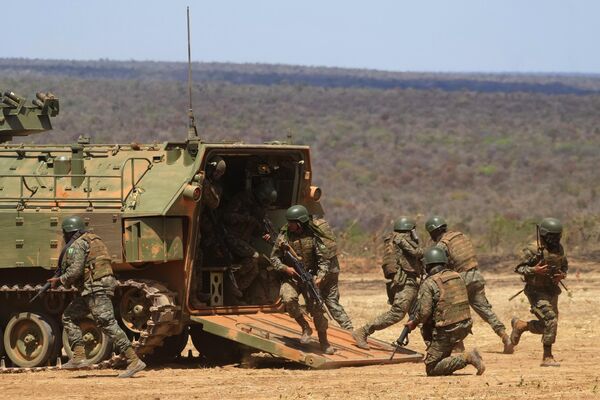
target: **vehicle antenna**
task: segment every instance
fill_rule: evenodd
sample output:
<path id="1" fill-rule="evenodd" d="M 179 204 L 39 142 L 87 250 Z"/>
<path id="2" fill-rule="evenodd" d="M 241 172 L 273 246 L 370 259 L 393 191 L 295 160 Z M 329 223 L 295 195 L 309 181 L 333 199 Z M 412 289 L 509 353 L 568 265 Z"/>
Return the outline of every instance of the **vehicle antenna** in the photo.
<path id="1" fill-rule="evenodd" d="M 189 102 L 188 119 L 189 117 L 188 134 L 188 140 L 198 138 L 198 134 L 196 126 L 193 112 L 192 101 L 192 84 L 191 61 L 191 56 L 190 33 L 190 28 L 189 5 L 187 8 L 187 33 L 188 55 L 188 84 Z"/>

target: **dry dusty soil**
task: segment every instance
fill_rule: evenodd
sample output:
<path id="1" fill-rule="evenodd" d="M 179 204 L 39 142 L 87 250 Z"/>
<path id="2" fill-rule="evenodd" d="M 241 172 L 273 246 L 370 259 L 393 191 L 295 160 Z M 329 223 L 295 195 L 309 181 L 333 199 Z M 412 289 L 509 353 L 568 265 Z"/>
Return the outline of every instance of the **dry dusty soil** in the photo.
<path id="1" fill-rule="evenodd" d="M 501 355 L 501 344 L 490 328 L 476 316 L 473 334 L 466 342 L 466 347 L 478 346 L 488 368 L 483 376 L 476 376 L 471 366 L 452 376 L 429 378 L 425 376 L 423 363 L 413 363 L 384 366 L 357 367 L 320 371 L 297 368 L 284 363 L 273 363 L 254 369 L 242 368 L 238 366 L 208 367 L 192 362 L 171 365 L 145 371 L 132 379 L 125 380 L 115 379 L 116 373 L 110 370 L 77 372 L 55 371 L 0 375 L 0 388 L 3 398 L 68 399 L 90 398 L 171 399 L 179 398 L 248 399 L 296 398 L 301 399 L 380 399 L 385 398 L 420 399 L 600 399 L 599 365 L 600 361 L 600 271 L 594 263 L 573 263 L 567 283 L 573 295 L 561 294 L 559 303 L 560 313 L 559 333 L 554 356 L 563 364 L 558 368 L 540 368 L 541 350 L 540 336 L 524 335 L 514 355 Z M 383 283 L 378 272 L 363 274 L 343 274 L 341 283 L 342 301 L 358 326 L 375 313 L 386 310 Z M 522 287 L 517 275 L 506 272 L 486 272 L 488 297 L 502 320 L 508 323 L 513 314 L 529 319 L 529 308 L 525 297 L 521 296 L 511 302 L 506 299 Z M 374 336 L 387 341 L 395 339 L 401 328 L 396 326 Z M 416 331 L 411 338 L 410 348 L 423 352 L 425 347 Z"/>

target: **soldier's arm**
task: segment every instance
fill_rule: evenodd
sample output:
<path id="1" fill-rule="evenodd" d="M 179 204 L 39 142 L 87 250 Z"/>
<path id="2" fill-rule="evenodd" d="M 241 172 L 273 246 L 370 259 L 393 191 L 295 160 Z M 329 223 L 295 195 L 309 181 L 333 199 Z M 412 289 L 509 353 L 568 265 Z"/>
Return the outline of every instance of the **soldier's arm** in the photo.
<path id="1" fill-rule="evenodd" d="M 207 180 L 205 180 L 203 198 L 204 204 L 208 207 L 213 210 L 219 207 L 220 202 L 221 198 L 221 191 L 218 187 Z"/>
<path id="2" fill-rule="evenodd" d="M 65 286 L 69 286 L 76 282 L 79 279 L 83 277 L 86 256 L 89 251 L 88 243 L 83 240 L 79 240 L 72 244 L 67 251 L 66 258 L 66 269 L 61 273 L 60 280 L 61 284 Z"/>
<path id="3" fill-rule="evenodd" d="M 566 275 L 568 271 L 568 260 L 566 256 L 566 254 L 563 259 L 563 260 L 562 264 L 560 268 L 563 273 L 566 277 Z"/>
<path id="4" fill-rule="evenodd" d="M 274 270 L 281 271 L 288 267 L 283 262 L 283 252 L 280 246 L 286 241 L 284 233 L 279 233 L 271 252 L 270 259 L 272 265 Z"/>
<path id="5" fill-rule="evenodd" d="M 523 254 L 520 262 L 515 269 L 516 273 L 526 276 L 535 275 L 534 268 L 538 261 L 537 251 L 530 246 L 523 249 Z"/>
<path id="6" fill-rule="evenodd" d="M 420 323 L 424 323 L 428 321 L 433 315 L 434 300 L 434 288 L 430 281 L 425 281 L 421 286 L 418 293 L 417 298 L 418 306 L 415 315 L 413 319 L 415 327 Z"/>
<path id="7" fill-rule="evenodd" d="M 317 279 L 323 279 L 329 272 L 331 268 L 331 258 L 325 257 L 328 252 L 326 247 L 320 240 L 316 239 L 315 242 L 315 250 L 318 269 L 317 275 Z"/>
<path id="8" fill-rule="evenodd" d="M 407 239 L 403 238 L 398 238 L 400 239 L 395 239 L 394 241 L 397 245 L 397 246 L 407 253 L 416 258 L 419 259 L 423 257 L 423 250 L 420 246 L 411 244 Z"/>

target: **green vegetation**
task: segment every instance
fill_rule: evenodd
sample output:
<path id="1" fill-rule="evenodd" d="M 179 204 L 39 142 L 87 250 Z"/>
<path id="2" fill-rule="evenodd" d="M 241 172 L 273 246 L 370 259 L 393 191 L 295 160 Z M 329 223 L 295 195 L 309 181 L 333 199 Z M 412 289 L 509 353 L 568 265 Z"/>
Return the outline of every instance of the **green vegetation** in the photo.
<path id="1" fill-rule="evenodd" d="M 432 213 L 444 215 L 451 224 L 470 233 L 482 253 L 501 255 L 516 252 L 523 243 L 534 239 L 534 222 L 545 216 L 556 216 L 566 223 L 565 241 L 570 254 L 597 252 L 600 235 L 598 165 L 600 145 L 600 77 L 588 76 L 407 74 L 284 66 L 195 64 L 194 107 L 202 137 L 208 142 L 239 138 L 248 143 L 284 139 L 291 134 L 294 142 L 312 146 L 316 183 L 324 189 L 323 202 L 330 220 L 347 243 L 342 246 L 345 252 L 360 254 L 378 249 L 378 235 L 391 227 L 391 221 L 400 214 L 416 216 L 420 225 Z M 187 107 L 184 63 L 115 63 L 107 61 L 86 63 L 19 60 L 0 60 L 0 89 L 30 95 L 37 90 L 51 91 L 61 98 L 61 112 L 54 122 L 55 132 L 26 139 L 40 143 L 70 142 L 82 134 L 91 135 L 94 142 L 117 142 L 182 140 L 186 137 Z"/>

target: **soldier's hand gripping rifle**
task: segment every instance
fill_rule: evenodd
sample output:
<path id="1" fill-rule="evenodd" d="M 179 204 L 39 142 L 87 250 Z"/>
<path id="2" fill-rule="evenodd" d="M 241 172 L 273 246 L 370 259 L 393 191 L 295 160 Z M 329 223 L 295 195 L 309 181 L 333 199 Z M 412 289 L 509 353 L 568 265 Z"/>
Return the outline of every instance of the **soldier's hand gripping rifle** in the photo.
<path id="1" fill-rule="evenodd" d="M 313 275 L 307 271 L 303 263 L 291 247 L 285 243 L 282 243 L 281 248 L 284 260 L 288 260 L 289 264 L 285 263 L 292 267 L 296 276 L 300 282 L 299 282 L 308 307 L 316 307 L 325 311 L 332 321 L 334 319 L 326 306 L 320 294 L 319 288 L 317 286 L 314 281 Z"/>
<path id="2" fill-rule="evenodd" d="M 400 335 L 397 340 L 393 344 L 395 345 L 392 353 L 389 360 L 392 360 L 399 348 L 407 346 L 409 343 L 409 335 L 411 331 L 409 327 L 405 325 Z M 409 318 L 408 316 L 409 321 L 413 321 L 416 315 L 418 308 L 418 295 L 413 299 L 409 312 Z M 417 295 L 418 293 L 423 279 L 421 275 L 417 289 Z"/>
<path id="3" fill-rule="evenodd" d="M 58 259 L 57 268 L 52 278 L 59 278 L 62 274 L 62 262 L 67 250 L 84 232 L 78 230 L 65 245 L 62 249 Z M 39 290 L 34 297 L 30 299 L 29 303 L 33 303 L 36 299 L 50 289 L 51 285 L 51 282 L 46 282 Z"/>

